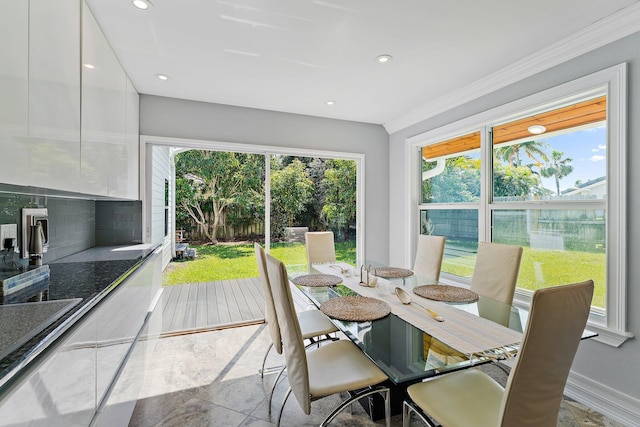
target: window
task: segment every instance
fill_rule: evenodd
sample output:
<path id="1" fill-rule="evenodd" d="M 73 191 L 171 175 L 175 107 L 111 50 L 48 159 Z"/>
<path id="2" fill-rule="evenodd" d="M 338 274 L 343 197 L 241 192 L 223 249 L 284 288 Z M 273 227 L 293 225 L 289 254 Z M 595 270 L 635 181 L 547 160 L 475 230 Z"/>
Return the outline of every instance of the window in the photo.
<path id="1" fill-rule="evenodd" d="M 625 210 L 625 68 L 623 64 L 512 103 L 413 138 L 409 142 L 416 148 L 420 161 L 419 195 L 417 216 L 420 233 L 442 235 L 447 239 L 442 271 L 444 281 L 466 284 L 472 275 L 478 241 L 489 241 L 523 246 L 524 250 L 516 293 L 517 302 L 528 304 L 532 292 L 537 289 L 590 279 L 594 280 L 596 288 L 592 305 L 591 327 L 599 327 L 600 340 L 618 346 L 630 335 L 625 330 Z"/>

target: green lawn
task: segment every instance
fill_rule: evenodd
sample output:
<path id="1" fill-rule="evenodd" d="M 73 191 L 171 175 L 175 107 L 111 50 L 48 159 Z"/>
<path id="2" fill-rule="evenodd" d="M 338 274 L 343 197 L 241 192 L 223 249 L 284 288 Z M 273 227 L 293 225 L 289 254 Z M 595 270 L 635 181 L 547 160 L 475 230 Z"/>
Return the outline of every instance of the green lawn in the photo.
<path id="1" fill-rule="evenodd" d="M 197 259 L 190 261 L 172 262 L 163 279 L 163 285 L 169 285 L 251 277 L 257 277 L 258 273 L 254 253 L 253 244 L 221 244 L 214 246 L 189 246 L 197 250 Z M 285 263 L 290 270 L 306 271 L 306 252 L 304 243 L 276 243 L 271 245 L 271 254 Z M 336 247 L 336 258 L 340 261 L 355 263 L 355 242 L 337 242 Z"/>
<path id="2" fill-rule="evenodd" d="M 595 287 L 592 305 L 603 308 L 605 307 L 606 291 L 606 271 L 604 267 L 606 263 L 606 255 L 602 253 L 590 253 L 578 251 L 550 251 L 533 250 L 524 246 L 521 266 L 518 278 L 518 288 L 533 290 L 543 287 L 572 283 L 590 279 L 594 281 Z M 443 262 L 442 271 L 465 277 L 471 277 L 475 258 L 472 254 L 467 257 L 461 257 L 453 261 L 446 258 Z"/>
<path id="3" fill-rule="evenodd" d="M 573 251 L 533 251 L 525 246 L 518 281 L 518 286 L 525 289 L 534 290 L 543 286 L 560 285 L 589 279 L 593 279 L 596 284 L 593 305 L 604 308 L 606 295 L 605 288 L 605 254 L 598 254 Z M 197 250 L 198 257 L 194 261 L 172 262 L 165 273 L 163 285 L 169 285 L 231 279 L 258 276 L 254 255 L 253 244 L 220 244 L 215 246 L 190 246 Z M 304 243 L 276 243 L 271 246 L 271 254 L 285 263 L 292 271 L 306 271 L 306 255 Z M 454 261 L 446 258 L 443 263 L 443 271 L 469 278 L 473 272 L 474 256 L 470 255 L 466 258 L 461 256 Z M 335 245 L 337 260 L 355 264 L 355 242 L 340 242 Z"/>

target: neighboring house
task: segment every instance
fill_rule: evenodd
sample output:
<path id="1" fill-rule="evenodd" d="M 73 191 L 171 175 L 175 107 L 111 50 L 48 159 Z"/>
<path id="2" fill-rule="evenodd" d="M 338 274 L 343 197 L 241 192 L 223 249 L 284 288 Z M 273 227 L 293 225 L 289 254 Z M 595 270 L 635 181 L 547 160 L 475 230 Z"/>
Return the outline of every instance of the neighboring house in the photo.
<path id="1" fill-rule="evenodd" d="M 560 192 L 563 197 L 569 196 L 574 197 L 578 196 L 585 198 L 596 198 L 600 199 L 606 197 L 606 191 L 607 185 L 606 178 L 607 177 L 604 176 L 579 184 L 574 187 L 566 189 Z"/>

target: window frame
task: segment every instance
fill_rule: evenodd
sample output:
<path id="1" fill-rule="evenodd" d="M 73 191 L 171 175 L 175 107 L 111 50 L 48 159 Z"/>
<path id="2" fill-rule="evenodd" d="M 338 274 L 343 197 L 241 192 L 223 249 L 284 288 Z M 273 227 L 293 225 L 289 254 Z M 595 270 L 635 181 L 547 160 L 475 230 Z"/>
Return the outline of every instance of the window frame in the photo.
<path id="1" fill-rule="evenodd" d="M 587 326 L 599 334 L 595 339 L 606 344 L 617 347 L 633 336 L 626 328 L 627 311 L 626 246 L 626 203 L 627 99 L 627 63 L 617 65 L 488 110 L 406 139 L 405 152 L 407 163 L 410 167 L 407 173 L 409 197 L 406 256 L 413 258 L 420 228 L 420 210 L 435 208 L 421 202 L 421 147 L 480 129 L 481 135 L 481 186 L 478 210 L 478 241 L 491 241 L 491 216 L 493 209 L 502 210 L 510 208 L 528 209 L 553 206 L 560 209 L 574 205 L 562 201 L 542 202 L 494 203 L 489 199 L 492 188 L 492 160 L 493 148 L 489 133 L 493 127 L 514 117 L 521 117 L 552 106 L 562 100 L 579 99 L 606 86 L 607 106 L 607 196 L 606 200 L 607 278 L 606 310 L 592 309 Z M 513 304 L 529 308 L 531 293 L 517 291 Z M 443 273 L 441 280 L 446 283 L 468 286 L 469 280 Z M 468 203 L 438 204 L 441 209 L 457 209 L 472 208 Z M 412 260 L 407 259 L 408 264 L 412 265 Z"/>

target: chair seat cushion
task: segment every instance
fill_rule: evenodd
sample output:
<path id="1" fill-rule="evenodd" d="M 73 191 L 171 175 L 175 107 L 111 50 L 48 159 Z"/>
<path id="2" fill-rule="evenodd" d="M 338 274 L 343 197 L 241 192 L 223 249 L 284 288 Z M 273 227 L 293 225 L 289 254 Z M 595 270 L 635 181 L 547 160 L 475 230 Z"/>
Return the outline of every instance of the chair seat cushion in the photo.
<path id="1" fill-rule="evenodd" d="M 307 352 L 307 360 L 308 364 L 310 393 L 313 399 L 348 390 L 355 390 L 378 384 L 386 380 L 387 376 L 354 344 L 347 340 L 339 340 Z"/>
<path id="2" fill-rule="evenodd" d="M 443 426 L 450 427 L 472 426 L 477 427 L 497 427 L 499 419 L 502 399 L 504 394 L 504 388 L 485 373 L 475 369 L 466 369 L 408 387 L 407 391 L 411 399 L 427 414 Z"/>
<path id="3" fill-rule="evenodd" d="M 337 328 L 326 315 L 319 310 L 315 309 L 299 312 L 297 315 L 303 339 L 307 339 L 310 338 L 335 332 L 338 330 Z"/>

